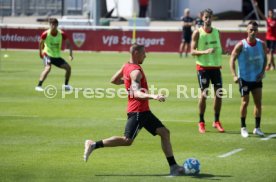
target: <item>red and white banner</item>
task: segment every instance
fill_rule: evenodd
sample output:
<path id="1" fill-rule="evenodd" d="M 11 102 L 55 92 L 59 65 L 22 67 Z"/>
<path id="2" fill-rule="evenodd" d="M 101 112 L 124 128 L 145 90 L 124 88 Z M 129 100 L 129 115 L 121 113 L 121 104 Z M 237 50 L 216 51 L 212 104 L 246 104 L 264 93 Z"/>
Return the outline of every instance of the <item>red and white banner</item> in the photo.
<path id="1" fill-rule="evenodd" d="M 68 37 L 71 41 L 73 45 L 73 50 L 96 51 L 128 51 L 130 46 L 132 42 L 132 31 L 116 30 L 98 30 L 64 29 Z M 154 31 L 144 30 L 142 31 L 137 31 L 136 36 L 137 34 L 136 42 L 139 44 L 143 44 L 148 52 L 178 52 L 182 37 L 182 32 L 178 31 Z M 7 49 L 11 48 L 22 49 L 38 49 L 38 43 L 40 36 L 45 29 L 31 29 L 9 28 L 1 28 L 2 30 L 1 39 L 2 47 Z M 231 51 L 237 42 L 246 37 L 246 32 L 225 32 L 221 31 L 221 37 L 222 47 L 227 50 Z M 258 33 L 258 37 L 264 41 L 265 33 Z"/>

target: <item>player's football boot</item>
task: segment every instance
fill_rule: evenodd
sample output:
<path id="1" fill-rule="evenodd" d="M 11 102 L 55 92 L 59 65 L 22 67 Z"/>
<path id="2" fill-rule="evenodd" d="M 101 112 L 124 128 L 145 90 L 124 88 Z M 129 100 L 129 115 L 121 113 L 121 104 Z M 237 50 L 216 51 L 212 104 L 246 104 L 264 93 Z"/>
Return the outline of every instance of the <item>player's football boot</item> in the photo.
<path id="1" fill-rule="evenodd" d="M 84 146 L 84 154 L 83 158 L 84 156 L 84 161 L 87 162 L 89 158 L 89 157 L 95 148 L 95 142 L 91 140 L 86 140 Z"/>
<path id="2" fill-rule="evenodd" d="M 69 91 L 73 89 L 72 86 L 68 85 L 63 85 L 63 89 L 66 91 Z"/>
<path id="3" fill-rule="evenodd" d="M 199 122 L 198 125 L 200 134 L 201 133 L 205 133 L 206 132 L 205 127 L 205 123 L 203 122 Z"/>
<path id="4" fill-rule="evenodd" d="M 221 124 L 220 121 L 216 121 L 214 122 L 213 123 L 213 127 L 215 128 L 220 132 L 224 132 L 224 129 Z"/>
<path id="5" fill-rule="evenodd" d="M 260 128 L 256 128 L 253 130 L 253 134 L 258 135 L 262 137 L 266 136 L 265 135 L 261 130 Z"/>
<path id="6" fill-rule="evenodd" d="M 244 127 L 242 127 L 241 130 L 241 136 L 245 138 L 247 138 L 249 135 L 247 129 Z"/>
<path id="7" fill-rule="evenodd" d="M 171 166 L 170 167 L 170 175 L 173 176 L 183 176 L 185 173 L 185 171 L 183 167 L 176 164 Z"/>
<path id="8" fill-rule="evenodd" d="M 35 90 L 39 92 L 43 92 L 44 90 L 41 86 L 37 86 L 36 85 Z"/>

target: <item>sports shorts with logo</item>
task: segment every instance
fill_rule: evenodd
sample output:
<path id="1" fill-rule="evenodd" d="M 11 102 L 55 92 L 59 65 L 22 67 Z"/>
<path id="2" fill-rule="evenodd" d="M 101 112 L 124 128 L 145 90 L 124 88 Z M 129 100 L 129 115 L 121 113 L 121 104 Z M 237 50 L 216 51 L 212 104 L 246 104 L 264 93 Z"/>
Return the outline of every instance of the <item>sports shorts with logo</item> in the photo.
<path id="1" fill-rule="evenodd" d="M 239 89 L 241 96 L 244 96 L 249 94 L 251 90 L 252 92 L 253 90 L 258 88 L 262 88 L 262 81 L 258 82 L 248 82 L 241 79 L 239 79 Z"/>
<path id="2" fill-rule="evenodd" d="M 203 90 L 210 87 L 209 86 L 210 82 L 214 85 L 214 88 L 222 88 L 222 79 L 220 69 L 209 69 L 211 70 L 205 69 L 207 70 L 198 70 L 197 73 L 199 85 L 202 91 Z"/>
<path id="3" fill-rule="evenodd" d="M 130 139 L 134 139 L 142 128 L 144 128 L 150 133 L 154 136 L 156 135 L 156 129 L 164 126 L 160 120 L 150 111 L 147 111 L 143 112 L 131 112 L 126 115 L 128 115 L 128 119 L 125 127 L 125 131 L 124 135 L 125 137 Z"/>
<path id="4" fill-rule="evenodd" d="M 61 67 L 61 65 L 66 64 L 68 64 L 64 59 L 60 57 L 58 58 L 56 58 L 45 55 L 43 58 L 44 65 L 46 66 L 48 64 L 52 64 L 58 67 Z"/>

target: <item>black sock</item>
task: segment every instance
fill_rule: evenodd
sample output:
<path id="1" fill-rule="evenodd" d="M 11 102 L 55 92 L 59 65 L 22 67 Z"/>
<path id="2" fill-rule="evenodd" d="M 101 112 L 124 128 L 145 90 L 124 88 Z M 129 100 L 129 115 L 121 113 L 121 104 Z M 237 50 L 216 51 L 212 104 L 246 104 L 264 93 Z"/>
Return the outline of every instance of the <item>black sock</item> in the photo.
<path id="1" fill-rule="evenodd" d="M 220 113 L 215 113 L 215 121 L 219 121 Z"/>
<path id="2" fill-rule="evenodd" d="M 261 117 L 260 119 L 260 117 L 256 117 L 255 120 L 255 128 L 260 128 Z"/>
<path id="3" fill-rule="evenodd" d="M 98 141 L 97 140 L 95 147 L 95 149 L 104 147 L 103 142 L 102 140 Z"/>
<path id="4" fill-rule="evenodd" d="M 241 117 L 241 127 L 246 127 L 246 123 L 245 122 L 246 118 L 245 117 Z"/>
<path id="5" fill-rule="evenodd" d="M 167 162 L 168 160 L 169 166 L 171 166 L 177 164 L 175 160 L 174 156 L 170 156 L 172 157 L 167 157 Z"/>
<path id="6" fill-rule="evenodd" d="M 65 81 L 65 85 L 68 85 L 69 81 L 69 79 L 66 79 Z"/>
<path id="7" fill-rule="evenodd" d="M 41 87 L 43 82 L 44 81 L 39 81 L 38 85 L 36 85 Z"/>
<path id="8" fill-rule="evenodd" d="M 199 122 L 205 122 L 204 118 L 204 114 L 199 114 L 200 118 Z"/>

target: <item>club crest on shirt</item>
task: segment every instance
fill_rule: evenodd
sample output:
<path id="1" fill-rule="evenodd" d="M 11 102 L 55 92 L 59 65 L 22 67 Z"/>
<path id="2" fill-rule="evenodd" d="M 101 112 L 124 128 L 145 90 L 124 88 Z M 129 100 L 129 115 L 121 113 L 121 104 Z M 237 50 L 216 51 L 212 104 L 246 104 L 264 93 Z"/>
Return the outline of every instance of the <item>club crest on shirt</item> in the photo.
<path id="1" fill-rule="evenodd" d="M 84 33 L 73 33 L 72 36 L 73 36 L 73 40 L 75 45 L 80 48 L 83 44 L 84 43 L 86 38 L 86 34 Z"/>

